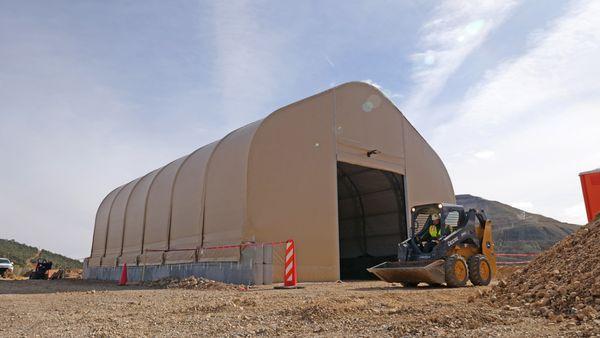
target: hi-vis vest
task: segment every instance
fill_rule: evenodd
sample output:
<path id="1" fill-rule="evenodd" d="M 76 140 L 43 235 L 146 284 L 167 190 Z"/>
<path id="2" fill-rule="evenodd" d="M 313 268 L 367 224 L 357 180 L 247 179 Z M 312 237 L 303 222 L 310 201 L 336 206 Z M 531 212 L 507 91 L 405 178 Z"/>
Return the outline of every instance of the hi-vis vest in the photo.
<path id="1" fill-rule="evenodd" d="M 436 225 L 432 224 L 429 227 L 429 233 L 430 237 L 435 238 L 439 237 L 441 233 L 441 232 Z"/>

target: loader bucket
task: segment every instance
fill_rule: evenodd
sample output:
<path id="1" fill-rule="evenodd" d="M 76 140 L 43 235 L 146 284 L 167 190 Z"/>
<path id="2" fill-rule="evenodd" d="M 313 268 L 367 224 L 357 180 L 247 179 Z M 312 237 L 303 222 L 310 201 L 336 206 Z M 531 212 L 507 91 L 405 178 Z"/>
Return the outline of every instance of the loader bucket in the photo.
<path id="1" fill-rule="evenodd" d="M 371 273 L 372 273 L 382 280 L 391 283 L 399 282 L 414 283 L 424 282 L 430 284 L 441 284 L 445 282 L 444 260 L 440 260 L 424 262 L 385 262 L 367 269 Z"/>

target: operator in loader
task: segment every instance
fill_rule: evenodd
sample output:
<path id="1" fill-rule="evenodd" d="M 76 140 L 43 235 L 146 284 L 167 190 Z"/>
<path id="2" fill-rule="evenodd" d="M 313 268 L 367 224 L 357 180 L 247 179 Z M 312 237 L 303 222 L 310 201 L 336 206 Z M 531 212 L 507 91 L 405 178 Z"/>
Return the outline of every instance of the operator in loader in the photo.
<path id="1" fill-rule="evenodd" d="M 422 241 L 426 241 L 426 242 L 423 248 L 425 252 L 431 252 L 436 245 L 438 244 L 439 240 L 442 236 L 442 227 L 439 213 L 434 213 L 436 214 L 431 215 L 431 222 L 428 227 L 427 231 L 422 238 Z"/>

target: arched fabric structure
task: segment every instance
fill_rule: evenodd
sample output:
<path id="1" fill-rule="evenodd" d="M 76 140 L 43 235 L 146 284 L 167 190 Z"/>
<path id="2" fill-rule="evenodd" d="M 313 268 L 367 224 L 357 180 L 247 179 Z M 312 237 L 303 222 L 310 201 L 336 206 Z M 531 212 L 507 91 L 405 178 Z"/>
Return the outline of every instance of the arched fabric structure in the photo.
<path id="1" fill-rule="evenodd" d="M 102 265 L 107 266 L 113 266 L 117 263 L 117 259 L 122 255 L 123 238 L 125 227 L 125 221 L 127 202 L 129 199 L 132 191 L 140 179 L 136 179 L 122 187 L 115 197 L 109 216 L 108 226 L 106 240 L 106 249 L 105 256 L 102 261 Z"/>
<path id="2" fill-rule="evenodd" d="M 394 190 L 396 200 L 406 209 L 413 205 L 436 202 L 455 203 L 452 184 L 442 161 L 404 116 L 378 89 L 365 83 L 352 81 L 279 109 L 265 118 L 234 131 L 225 137 L 113 191 L 102 201 L 97 214 L 89 266 L 112 266 L 119 264 L 155 265 L 214 261 L 221 262 L 234 262 L 240 259 L 240 250 L 235 248 L 219 250 L 195 250 L 209 247 L 254 242 L 259 243 L 294 239 L 296 243 L 299 279 L 305 281 L 327 281 L 340 279 L 340 226 L 338 216 L 338 164 L 342 163 L 380 170 L 393 183 L 402 187 L 405 196 L 398 196 L 400 189 Z M 391 242 L 383 237 L 371 240 L 370 253 L 377 254 L 383 251 L 372 245 Z M 274 266 L 274 277 L 279 276 L 281 266 Z M 371 218 L 369 226 L 378 226 L 375 218 Z"/>
<path id="3" fill-rule="evenodd" d="M 195 261 L 195 252 L 191 251 L 175 251 L 190 248 L 197 248 L 202 241 L 202 233 L 204 221 L 204 207 L 198 207 L 204 205 L 205 177 L 209 159 L 218 142 L 214 142 L 195 151 L 188 157 L 182 165 L 179 172 L 173 188 L 173 199 L 171 219 L 170 238 L 170 249 L 165 258 L 167 263 L 183 263 Z"/>
<path id="4" fill-rule="evenodd" d="M 146 216 L 143 241 L 144 250 L 146 251 L 140 259 L 145 264 L 153 265 L 156 264 L 162 264 L 164 252 L 169 250 L 172 202 L 172 196 L 175 180 L 181 166 L 185 161 L 188 156 L 185 156 L 168 164 L 159 171 L 149 189 L 146 204 Z"/>
<path id="5" fill-rule="evenodd" d="M 146 205 L 149 189 L 160 169 L 152 172 L 141 178 L 133 188 L 130 194 L 127 202 L 122 250 L 122 254 L 119 258 L 119 265 L 127 264 L 132 265 L 137 265 L 139 256 L 142 254 L 146 214 Z"/>
<path id="6" fill-rule="evenodd" d="M 90 266 L 97 266 L 101 264 L 101 260 L 106 252 L 106 247 L 109 217 L 112 206 L 116 196 L 118 194 L 122 187 L 118 187 L 108 194 L 101 203 L 98 209 L 95 220 L 95 224 L 92 243 L 92 250 L 89 262 Z"/>

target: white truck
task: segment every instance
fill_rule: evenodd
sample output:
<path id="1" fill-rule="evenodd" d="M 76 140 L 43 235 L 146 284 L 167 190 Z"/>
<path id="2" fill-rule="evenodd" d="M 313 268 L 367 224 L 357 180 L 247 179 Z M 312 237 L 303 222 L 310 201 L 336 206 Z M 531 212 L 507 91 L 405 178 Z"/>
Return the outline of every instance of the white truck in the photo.
<path id="1" fill-rule="evenodd" d="M 12 262 L 9 259 L 5 258 L 0 258 L 0 278 L 6 271 L 10 271 L 12 272 L 14 267 Z"/>

